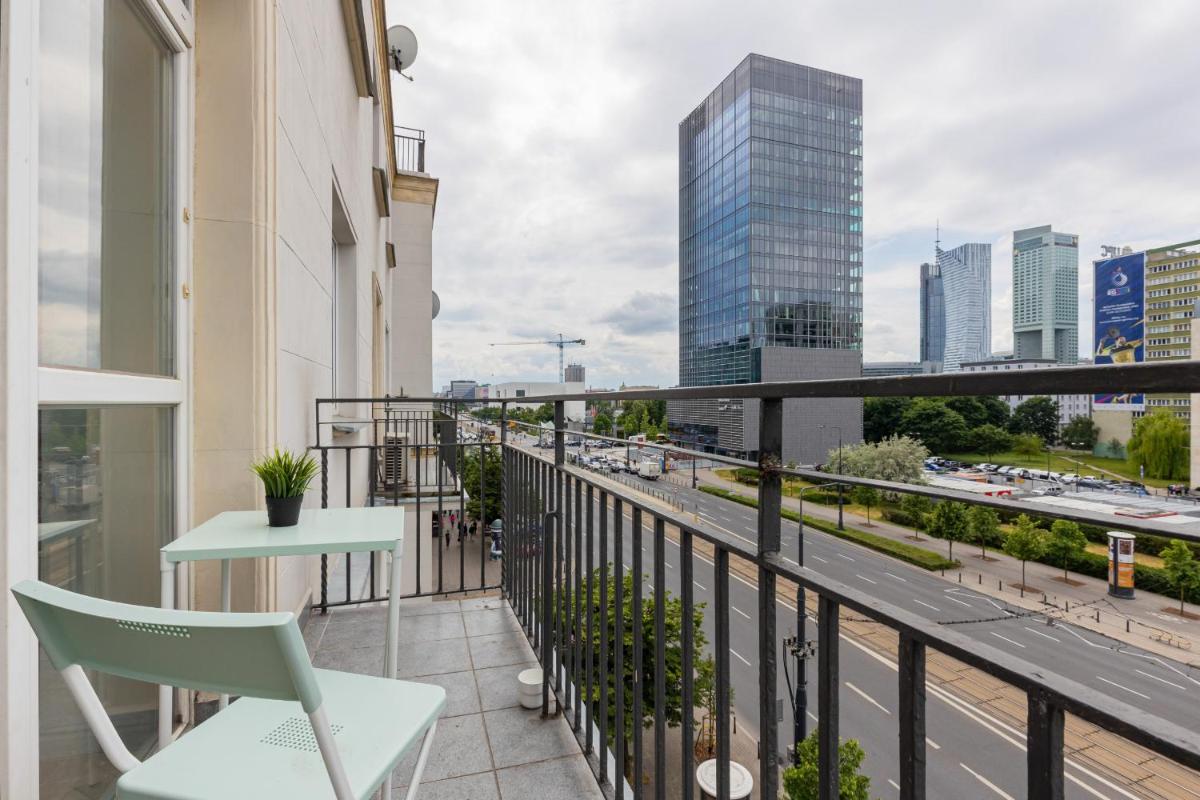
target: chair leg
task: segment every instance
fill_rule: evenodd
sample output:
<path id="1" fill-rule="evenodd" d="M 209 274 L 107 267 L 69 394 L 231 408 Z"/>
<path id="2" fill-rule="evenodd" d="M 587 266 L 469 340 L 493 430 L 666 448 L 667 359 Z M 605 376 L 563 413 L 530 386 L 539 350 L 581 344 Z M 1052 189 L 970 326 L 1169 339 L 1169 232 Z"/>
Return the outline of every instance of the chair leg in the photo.
<path id="1" fill-rule="evenodd" d="M 415 800 L 417 791 L 423 771 L 425 767 L 437 726 L 436 718 L 430 725 L 425 734 L 415 769 L 410 782 L 409 789 L 404 800 Z M 385 789 L 383 800 L 390 800 L 389 789 Z"/>

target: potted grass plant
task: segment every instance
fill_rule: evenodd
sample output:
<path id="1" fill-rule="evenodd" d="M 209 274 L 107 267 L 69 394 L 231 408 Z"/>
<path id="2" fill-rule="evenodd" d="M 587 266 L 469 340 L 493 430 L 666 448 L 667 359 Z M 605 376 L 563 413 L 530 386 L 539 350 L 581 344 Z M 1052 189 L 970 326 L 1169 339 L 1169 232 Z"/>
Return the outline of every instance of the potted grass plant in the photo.
<path id="1" fill-rule="evenodd" d="M 317 462 L 307 453 L 296 454 L 288 450 L 280 450 L 277 446 L 273 453 L 253 463 L 252 468 L 264 484 L 269 526 L 274 527 L 289 527 L 297 524 L 305 492 L 319 469 Z"/>

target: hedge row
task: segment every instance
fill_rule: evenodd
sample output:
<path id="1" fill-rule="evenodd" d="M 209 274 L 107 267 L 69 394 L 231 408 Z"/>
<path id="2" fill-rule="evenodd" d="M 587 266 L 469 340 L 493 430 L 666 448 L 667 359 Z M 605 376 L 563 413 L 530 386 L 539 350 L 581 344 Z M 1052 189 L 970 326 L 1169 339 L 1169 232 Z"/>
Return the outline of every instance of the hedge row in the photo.
<path id="1" fill-rule="evenodd" d="M 950 561 L 939 553 L 914 545 L 893 540 L 889 538 L 854 529 L 837 530 L 836 524 L 804 515 L 804 524 L 834 536 L 885 554 L 930 571 L 957 568 L 960 564 L 956 561 Z M 712 486 L 700 486 L 701 491 L 750 507 L 758 508 L 757 499 Z M 801 516 L 795 511 L 785 508 L 780 513 L 784 518 L 794 522 L 799 522 Z"/>

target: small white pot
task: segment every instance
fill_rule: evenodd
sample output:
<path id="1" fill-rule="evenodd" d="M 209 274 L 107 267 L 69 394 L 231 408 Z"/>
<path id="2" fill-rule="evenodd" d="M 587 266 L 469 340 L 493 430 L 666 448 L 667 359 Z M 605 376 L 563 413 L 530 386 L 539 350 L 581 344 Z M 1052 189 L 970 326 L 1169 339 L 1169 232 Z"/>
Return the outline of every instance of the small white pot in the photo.
<path id="1" fill-rule="evenodd" d="M 529 668 L 520 672 L 517 677 L 519 689 L 519 699 L 521 706 L 527 709 L 541 708 L 542 669 L 538 668 Z"/>

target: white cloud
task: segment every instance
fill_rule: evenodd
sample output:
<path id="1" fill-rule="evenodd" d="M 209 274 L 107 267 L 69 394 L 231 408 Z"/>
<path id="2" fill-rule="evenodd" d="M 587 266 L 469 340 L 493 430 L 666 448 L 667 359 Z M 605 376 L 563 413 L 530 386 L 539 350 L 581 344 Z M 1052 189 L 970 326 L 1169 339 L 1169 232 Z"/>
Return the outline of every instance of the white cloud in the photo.
<path id="1" fill-rule="evenodd" d="M 572 4 L 529 0 L 472 5 L 444 0 L 388 2 L 389 22 L 410 25 L 422 42 L 413 82 L 394 81 L 397 123 L 428 129 L 428 168 L 442 180 L 434 235 L 435 283 L 445 310 L 435 325 L 435 379 L 545 377 L 558 367 L 554 348 L 488 348 L 486 342 L 513 339 L 517 330 L 587 338 L 588 346 L 575 352 L 595 386 L 676 381 L 678 348 L 673 332 L 618 336 L 605 314 L 677 293 L 677 124 L 750 50 L 852 75 L 865 81 L 865 355 L 870 359 L 917 357 L 917 268 L 932 257 L 933 224 L 940 219 L 944 247 L 970 241 L 993 242 L 993 348 L 1011 346 L 1011 231 L 1045 223 L 1081 236 L 1081 345 L 1088 350 L 1090 261 L 1102 244 L 1153 245 L 1200 237 L 1193 197 L 1200 173 L 1190 132 L 1200 127 L 1194 75 L 1200 74 L 1200 51 L 1190 39 L 1200 23 L 1200 3 L 1164 0 L 1152 11 L 1116 0 L 1039 3 L 1036 24 L 1012 4 L 927 0 L 890 4 L 853 0 L 814 0 L 802 6 L 758 0 L 742 2 Z"/>

